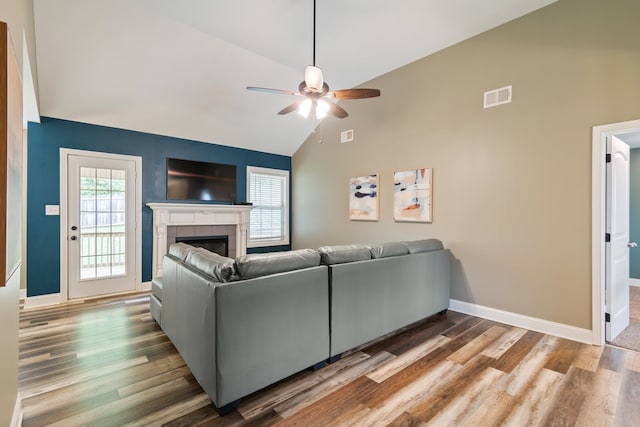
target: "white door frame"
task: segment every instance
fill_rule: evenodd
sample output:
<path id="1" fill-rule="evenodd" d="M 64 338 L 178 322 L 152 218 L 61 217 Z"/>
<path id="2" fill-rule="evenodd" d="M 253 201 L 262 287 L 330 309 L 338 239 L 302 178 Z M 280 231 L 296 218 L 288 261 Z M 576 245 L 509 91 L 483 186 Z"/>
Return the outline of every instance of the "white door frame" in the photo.
<path id="1" fill-rule="evenodd" d="M 606 140 L 607 136 L 628 132 L 640 129 L 640 120 L 629 121 L 593 127 L 592 140 L 592 273 L 592 343 L 601 346 L 605 344 L 604 324 L 605 306 L 605 238 L 606 228 L 606 166 L 605 162 L 606 150 Z"/>
<path id="2" fill-rule="evenodd" d="M 61 302 L 68 301 L 68 264 L 67 260 L 68 250 L 68 219 L 67 215 L 68 211 L 68 156 L 72 155 L 113 159 L 120 160 L 131 161 L 135 163 L 136 172 L 135 183 L 135 211 L 134 215 L 135 221 L 135 263 L 134 267 L 135 271 L 134 276 L 136 291 L 142 291 L 142 233 L 141 229 L 142 217 L 142 158 L 138 156 L 133 156 L 63 148 L 60 148 L 60 240 L 60 286 Z"/>

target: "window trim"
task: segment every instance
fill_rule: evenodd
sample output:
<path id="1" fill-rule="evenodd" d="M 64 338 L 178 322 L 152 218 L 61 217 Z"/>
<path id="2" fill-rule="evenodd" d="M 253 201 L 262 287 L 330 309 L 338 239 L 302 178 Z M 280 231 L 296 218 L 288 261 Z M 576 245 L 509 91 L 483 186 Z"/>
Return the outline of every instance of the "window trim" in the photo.
<path id="1" fill-rule="evenodd" d="M 249 203 L 250 199 L 251 174 L 261 174 L 277 176 L 284 178 L 284 192 L 283 196 L 284 206 L 284 235 L 281 239 L 267 240 L 251 240 L 251 222 L 249 221 L 247 233 L 247 248 L 253 248 L 290 245 L 290 174 L 289 170 L 276 169 L 252 166 L 246 166 L 246 198 Z"/>

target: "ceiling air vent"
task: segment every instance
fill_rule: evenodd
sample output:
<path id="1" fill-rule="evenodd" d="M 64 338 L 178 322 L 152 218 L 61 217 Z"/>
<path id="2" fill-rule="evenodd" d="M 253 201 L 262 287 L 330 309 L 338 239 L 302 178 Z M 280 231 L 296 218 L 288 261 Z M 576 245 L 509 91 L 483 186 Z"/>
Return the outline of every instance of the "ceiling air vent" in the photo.
<path id="1" fill-rule="evenodd" d="M 512 102 L 512 85 L 508 86 L 497 89 L 490 91 L 484 92 L 484 107 L 485 109 Z"/>

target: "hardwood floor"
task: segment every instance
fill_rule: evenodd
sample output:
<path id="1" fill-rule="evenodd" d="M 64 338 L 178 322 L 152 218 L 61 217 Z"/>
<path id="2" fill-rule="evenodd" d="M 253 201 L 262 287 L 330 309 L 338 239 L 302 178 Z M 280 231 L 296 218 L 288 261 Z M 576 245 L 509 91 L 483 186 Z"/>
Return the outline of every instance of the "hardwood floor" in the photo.
<path id="1" fill-rule="evenodd" d="M 453 312 L 444 316 L 436 315 L 409 328 L 345 355 L 340 361 L 316 371 L 304 371 L 244 399 L 238 411 L 221 418 L 166 336 L 150 317 L 148 294 L 121 298 L 95 300 L 36 310 L 21 310 L 20 325 L 19 386 L 24 408 L 24 426 L 112 426 L 133 425 L 194 426 L 267 426 L 375 426 L 465 426 L 528 425 L 569 426 L 640 425 L 640 353 L 612 347 L 594 347 Z"/>

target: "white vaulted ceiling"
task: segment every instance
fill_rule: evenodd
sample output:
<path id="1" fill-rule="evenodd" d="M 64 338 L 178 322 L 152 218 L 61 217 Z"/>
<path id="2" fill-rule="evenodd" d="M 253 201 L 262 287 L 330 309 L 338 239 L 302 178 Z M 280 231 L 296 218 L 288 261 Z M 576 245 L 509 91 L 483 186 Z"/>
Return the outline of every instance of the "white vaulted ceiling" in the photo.
<path id="1" fill-rule="evenodd" d="M 279 117 L 276 112 L 294 101 L 286 96 L 246 91 L 248 85 L 295 90 L 304 76 L 304 67 L 312 62 L 312 0 L 34 0 L 40 115 L 288 155 L 292 155 L 312 130 L 312 123 L 294 114 Z M 553 0 L 317 0 L 317 62 L 332 89 L 350 88 L 556 1 Z M 346 102 L 384 102 L 384 92 L 381 98 Z"/>

